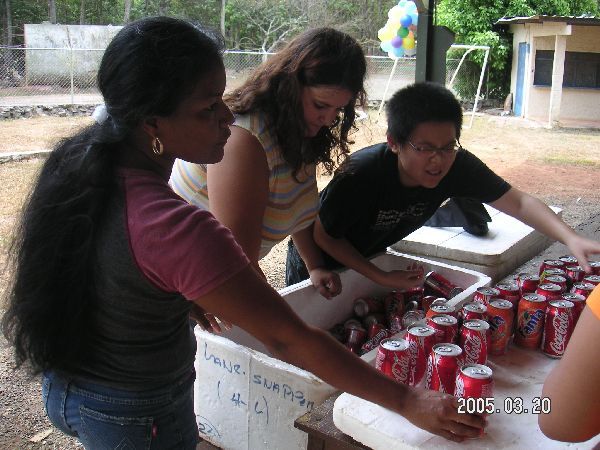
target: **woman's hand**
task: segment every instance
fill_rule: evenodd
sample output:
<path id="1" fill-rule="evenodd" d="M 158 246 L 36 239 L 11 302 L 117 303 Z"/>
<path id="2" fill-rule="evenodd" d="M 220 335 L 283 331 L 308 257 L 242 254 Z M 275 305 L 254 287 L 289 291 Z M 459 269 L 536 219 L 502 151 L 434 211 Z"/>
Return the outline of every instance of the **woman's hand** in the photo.
<path id="1" fill-rule="evenodd" d="M 336 272 L 317 267 L 309 271 L 310 279 L 314 287 L 318 290 L 321 295 L 327 299 L 331 299 L 341 293 L 342 287 L 340 277 Z"/>
<path id="2" fill-rule="evenodd" d="M 195 303 L 194 303 L 190 312 L 190 317 L 195 320 L 202 329 L 211 333 L 221 333 L 232 328 L 232 324 L 217 318 L 217 317 L 212 314 L 207 312 L 201 307 Z"/>
<path id="3" fill-rule="evenodd" d="M 406 407 L 402 414 L 412 423 L 416 426 L 455 442 L 460 442 L 467 438 L 474 438 L 480 435 L 481 429 L 485 427 L 486 422 L 483 416 L 475 414 L 463 414 L 458 412 L 458 401 L 456 397 L 435 391 L 414 388 L 405 393 L 406 397 L 403 401 Z"/>
<path id="4" fill-rule="evenodd" d="M 399 290 L 408 289 L 422 285 L 424 281 L 424 267 L 416 263 L 413 263 L 408 266 L 406 270 L 399 270 L 383 271 L 382 269 L 374 281 L 379 284 L 386 287 Z"/>

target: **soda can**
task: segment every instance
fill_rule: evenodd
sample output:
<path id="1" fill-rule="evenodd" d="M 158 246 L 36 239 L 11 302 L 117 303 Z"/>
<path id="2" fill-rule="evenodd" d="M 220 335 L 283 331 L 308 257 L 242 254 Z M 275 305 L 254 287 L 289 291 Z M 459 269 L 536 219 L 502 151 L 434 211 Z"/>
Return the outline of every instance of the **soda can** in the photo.
<path id="1" fill-rule="evenodd" d="M 372 323 L 368 329 L 367 339 L 371 339 L 372 338 L 376 335 L 383 329 L 385 329 L 385 326 L 381 323 L 379 323 L 375 322 L 377 323 Z"/>
<path id="2" fill-rule="evenodd" d="M 461 318 L 463 321 L 470 320 L 474 319 L 487 320 L 487 307 L 485 304 L 477 302 L 470 302 L 464 304 L 461 310 Z"/>
<path id="3" fill-rule="evenodd" d="M 536 290 L 536 293 L 545 297 L 546 301 L 556 300 L 559 299 L 562 293 L 562 286 L 552 283 L 543 283 L 545 284 L 540 284 Z"/>
<path id="4" fill-rule="evenodd" d="M 506 300 L 493 300 L 488 307 L 488 321 L 490 326 L 491 334 L 489 349 L 490 355 L 502 355 L 506 353 L 513 330 L 514 313 L 511 302 Z"/>
<path id="5" fill-rule="evenodd" d="M 582 282 L 586 274 L 581 266 L 576 265 L 572 266 L 566 267 L 565 271 L 567 279 L 567 286 L 569 290 L 571 289 L 573 284 L 577 283 Z"/>
<path id="6" fill-rule="evenodd" d="M 346 343 L 350 349 L 354 349 L 353 352 L 357 353 L 360 348 L 367 339 L 367 332 L 362 326 L 356 325 L 352 325 L 346 328 Z"/>
<path id="7" fill-rule="evenodd" d="M 549 276 L 557 275 L 561 276 L 566 277 L 566 266 L 563 268 L 548 268 L 544 269 L 544 270 L 540 276 L 540 283 L 542 284 L 548 282 L 544 280 Z"/>
<path id="8" fill-rule="evenodd" d="M 385 315 L 389 323 L 390 318 L 394 315 L 400 315 L 400 316 L 404 313 L 405 305 L 405 300 L 403 294 L 396 291 L 391 291 L 384 299 L 384 307 Z"/>
<path id="9" fill-rule="evenodd" d="M 579 294 L 571 293 L 563 293 L 561 296 L 561 300 L 571 301 L 574 305 L 573 310 L 573 319 L 575 326 L 586 304 L 586 300 L 584 296 Z"/>
<path id="10" fill-rule="evenodd" d="M 588 275 L 584 277 L 583 282 L 586 283 L 596 286 L 599 284 L 600 284 L 600 275 Z"/>
<path id="11" fill-rule="evenodd" d="M 518 306 L 518 303 L 521 297 L 519 286 L 515 283 L 499 283 L 494 287 L 499 290 L 498 298 L 506 300 L 510 302 L 513 306 L 513 310 L 516 311 Z"/>
<path id="12" fill-rule="evenodd" d="M 435 342 L 435 330 L 428 326 L 414 326 L 408 329 L 405 338 L 408 341 L 411 358 L 411 368 L 408 385 L 412 386 L 416 386 L 420 384 L 426 371 L 427 359 Z"/>
<path id="13" fill-rule="evenodd" d="M 387 323 L 385 315 L 382 313 L 372 313 L 364 317 L 362 322 L 365 328 L 368 329 L 374 324 L 378 323 L 379 324 L 383 324 Z"/>
<path id="14" fill-rule="evenodd" d="M 388 326 L 391 331 L 395 333 L 399 332 L 403 329 L 403 325 L 402 316 L 397 314 L 394 314 L 388 318 Z"/>
<path id="15" fill-rule="evenodd" d="M 424 286 L 417 286 L 403 291 L 403 295 L 406 303 L 415 302 L 417 305 L 417 309 L 422 309 L 422 300 L 424 296 Z"/>
<path id="16" fill-rule="evenodd" d="M 573 309 L 575 305 L 571 302 L 566 300 L 559 300 L 557 301 L 550 301 L 546 311 L 544 330 L 542 344 L 542 352 L 552 358 L 562 358 L 574 329 Z"/>
<path id="17" fill-rule="evenodd" d="M 355 325 L 360 327 L 362 324 L 358 319 L 354 318 L 351 318 L 347 320 L 343 323 L 345 329 Z"/>
<path id="18" fill-rule="evenodd" d="M 541 343 L 545 316 L 545 312 L 548 302 L 544 296 L 539 294 L 527 294 L 522 297 L 519 303 L 518 312 L 515 319 L 516 325 L 514 340 L 515 344 L 521 347 L 533 349 L 539 347 Z"/>
<path id="19" fill-rule="evenodd" d="M 456 379 L 454 396 L 461 398 L 493 398 L 493 374 L 491 368 L 485 365 L 477 364 L 468 364 L 459 369 Z"/>
<path id="20" fill-rule="evenodd" d="M 428 311 L 431 305 L 436 299 L 438 297 L 431 295 L 427 295 L 422 298 L 421 304 L 421 308 L 424 312 Z"/>
<path id="21" fill-rule="evenodd" d="M 582 295 L 586 299 L 591 293 L 595 287 L 593 284 L 592 284 L 584 282 L 574 284 L 570 292 Z"/>
<path id="22" fill-rule="evenodd" d="M 384 309 L 383 301 L 379 298 L 373 297 L 365 297 L 361 298 L 357 298 L 354 302 L 354 311 L 356 316 L 360 317 L 364 317 L 370 313 L 378 312 L 383 313 Z"/>
<path id="23" fill-rule="evenodd" d="M 409 343 L 403 339 L 388 339 L 381 340 L 379 345 L 375 361 L 375 365 L 376 369 L 393 379 L 404 384 L 408 384 L 410 373 L 410 358 Z"/>
<path id="24" fill-rule="evenodd" d="M 544 278 L 544 284 L 549 284 L 547 283 L 555 284 L 559 285 L 561 288 L 561 294 L 567 290 L 567 280 L 566 276 L 556 275 L 549 275 Z"/>
<path id="25" fill-rule="evenodd" d="M 431 352 L 428 357 L 425 388 L 453 395 L 455 390 L 455 385 L 457 373 L 462 363 L 462 350 L 458 345 L 446 343 L 434 344 Z"/>
<path id="26" fill-rule="evenodd" d="M 578 259 L 571 255 L 565 255 L 560 257 L 557 259 L 563 262 L 564 262 L 566 267 L 578 265 Z"/>
<path id="27" fill-rule="evenodd" d="M 375 335 L 371 338 L 367 340 L 363 343 L 358 352 L 361 356 L 362 355 L 378 347 L 378 346 L 382 340 L 390 337 L 394 334 L 390 329 L 382 329 Z"/>
<path id="28" fill-rule="evenodd" d="M 541 276 L 545 269 L 550 268 L 557 268 L 561 269 L 565 267 L 565 263 L 564 262 L 560 260 L 546 259 L 541 263 L 539 271 L 539 276 L 540 274 Z"/>
<path id="29" fill-rule="evenodd" d="M 427 319 L 427 324 L 435 330 L 436 342 L 439 343 L 452 343 L 456 342 L 458 334 L 458 320 L 456 317 L 448 315 L 441 314 L 439 315 L 435 315 Z"/>
<path id="30" fill-rule="evenodd" d="M 592 269 L 594 275 L 600 275 L 600 261 L 589 261 L 589 264 Z"/>
<path id="31" fill-rule="evenodd" d="M 437 272 L 431 271 L 425 276 L 424 285 L 436 294 L 440 295 L 448 299 L 449 299 L 457 295 L 463 291 L 464 289 L 454 284 Z"/>
<path id="32" fill-rule="evenodd" d="M 456 309 L 452 306 L 447 304 L 432 304 L 426 314 L 427 318 L 442 314 L 457 317 Z"/>
<path id="33" fill-rule="evenodd" d="M 343 323 L 338 323 L 328 330 L 331 335 L 338 341 L 342 343 L 346 342 L 346 331 Z"/>
<path id="34" fill-rule="evenodd" d="M 490 326 L 487 322 L 476 319 L 475 319 L 464 322 L 459 335 L 460 345 L 464 353 L 464 360 L 465 364 L 483 364 L 487 361 Z"/>
<path id="35" fill-rule="evenodd" d="M 517 284 L 519 287 L 522 295 L 529 293 L 534 293 L 538 286 L 540 281 L 540 277 L 534 274 L 520 273 L 517 277 Z"/>
<path id="36" fill-rule="evenodd" d="M 498 289 L 491 287 L 479 287 L 476 291 L 473 296 L 473 302 L 478 302 L 483 304 L 487 306 L 487 305 L 491 299 L 499 297 L 500 293 Z"/>

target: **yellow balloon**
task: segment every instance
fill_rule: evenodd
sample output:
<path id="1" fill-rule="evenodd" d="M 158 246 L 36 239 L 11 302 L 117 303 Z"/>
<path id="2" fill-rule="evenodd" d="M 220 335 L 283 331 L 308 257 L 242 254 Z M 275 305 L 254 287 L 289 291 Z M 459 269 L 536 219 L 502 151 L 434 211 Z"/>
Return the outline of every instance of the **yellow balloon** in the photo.
<path id="1" fill-rule="evenodd" d="M 403 39 L 403 47 L 408 50 L 413 49 L 415 46 L 415 40 L 410 38 L 407 35 L 407 37 Z"/>
<path id="2" fill-rule="evenodd" d="M 385 27 L 378 30 L 378 37 L 380 41 L 385 41 L 385 33 L 386 29 Z"/>
<path id="3" fill-rule="evenodd" d="M 408 36 L 407 34 L 407 38 L 409 38 L 414 40 L 415 38 L 413 31 L 409 31 Z"/>
<path id="4" fill-rule="evenodd" d="M 396 21 L 399 21 L 400 17 L 404 15 L 404 9 L 400 7 L 397 5 L 393 6 L 388 12 L 388 17 Z"/>
<path id="5" fill-rule="evenodd" d="M 381 41 L 386 41 L 390 40 L 396 35 L 395 31 L 386 26 L 379 31 L 382 33 L 378 33 L 378 36 Z"/>

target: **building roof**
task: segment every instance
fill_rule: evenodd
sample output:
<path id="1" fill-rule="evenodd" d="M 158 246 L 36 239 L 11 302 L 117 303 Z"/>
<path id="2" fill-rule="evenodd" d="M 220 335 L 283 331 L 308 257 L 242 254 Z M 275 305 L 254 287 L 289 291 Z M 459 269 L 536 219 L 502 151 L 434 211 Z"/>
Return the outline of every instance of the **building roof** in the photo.
<path id="1" fill-rule="evenodd" d="M 522 17 L 503 17 L 496 22 L 497 25 L 507 25 L 533 23 L 554 22 L 559 22 L 571 25 L 600 26 L 600 17 L 587 15 L 577 16 L 566 16 L 544 15 L 534 15 L 536 16 Z"/>

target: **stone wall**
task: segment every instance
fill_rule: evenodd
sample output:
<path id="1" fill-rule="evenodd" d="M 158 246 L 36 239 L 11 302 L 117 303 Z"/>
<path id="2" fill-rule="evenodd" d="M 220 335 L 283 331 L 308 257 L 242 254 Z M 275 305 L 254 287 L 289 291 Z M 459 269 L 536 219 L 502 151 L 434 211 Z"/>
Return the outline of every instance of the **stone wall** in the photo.
<path id="1" fill-rule="evenodd" d="M 0 120 L 16 119 L 43 116 L 56 116 L 60 117 L 81 116 L 90 116 L 97 105 L 65 105 L 43 106 L 38 105 L 36 106 L 10 106 L 0 107 Z"/>

